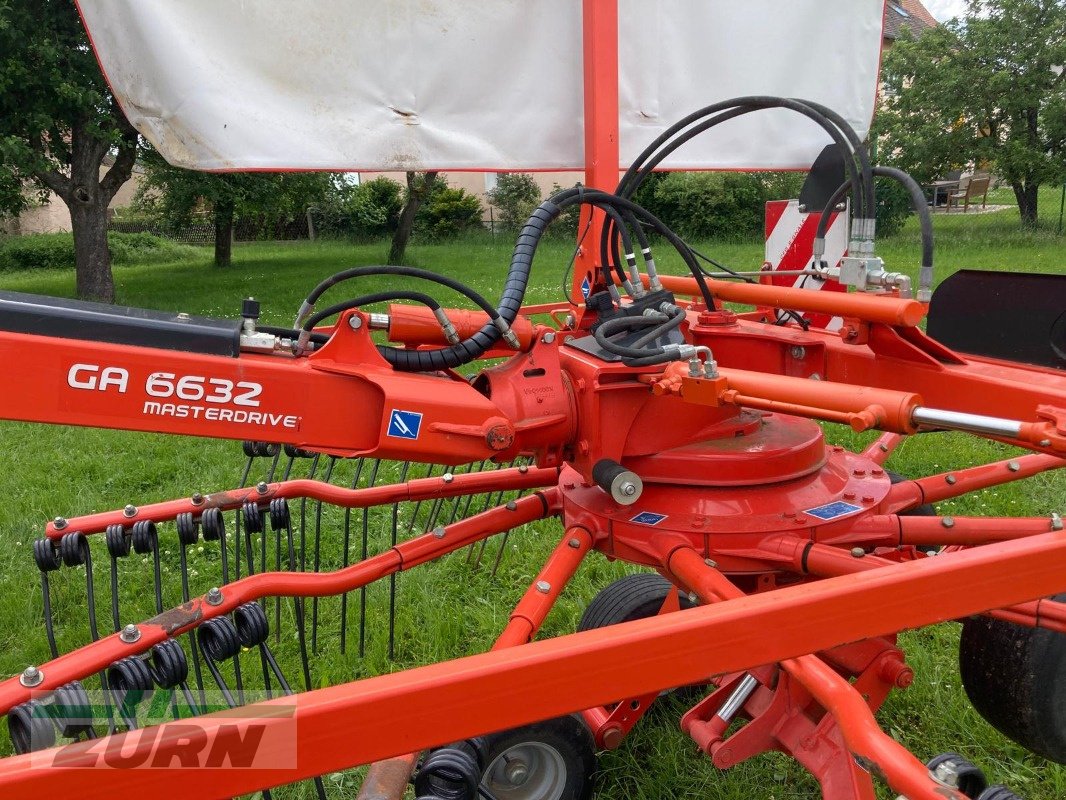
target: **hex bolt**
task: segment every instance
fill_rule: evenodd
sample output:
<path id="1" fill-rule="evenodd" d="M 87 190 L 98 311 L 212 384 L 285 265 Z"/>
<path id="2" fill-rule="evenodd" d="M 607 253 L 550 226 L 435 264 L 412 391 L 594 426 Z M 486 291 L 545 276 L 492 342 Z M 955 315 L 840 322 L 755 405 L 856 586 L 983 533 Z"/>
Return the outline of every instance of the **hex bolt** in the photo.
<path id="1" fill-rule="evenodd" d="M 513 757 L 505 755 L 504 758 L 506 764 L 505 768 L 506 778 L 513 788 L 523 785 L 528 780 L 529 772 L 528 766 L 523 760 Z"/>
<path id="2" fill-rule="evenodd" d="M 793 359 L 800 360 L 806 357 L 806 349 L 802 346 L 793 346 L 790 352 Z"/>
<path id="3" fill-rule="evenodd" d="M 204 501 L 204 497 L 201 493 L 197 492 L 191 496 L 191 502 L 195 505 L 202 505 Z"/>
<path id="4" fill-rule="evenodd" d="M 518 470 L 520 474 L 524 474 L 528 473 L 529 468 L 528 465 L 523 464 L 518 467 Z"/>
<path id="5" fill-rule="evenodd" d="M 517 510 L 517 505 L 515 501 L 511 500 L 504 506 L 507 510 L 512 512 Z"/>
<path id="6" fill-rule="evenodd" d="M 536 589 L 540 592 L 546 594 L 551 590 L 551 585 L 548 581 L 541 580 L 536 583 Z"/>
<path id="7" fill-rule="evenodd" d="M 886 454 L 889 450 L 889 448 L 886 444 L 882 443 L 880 445 L 879 443 L 879 448 L 882 452 L 886 452 Z"/>
<path id="8" fill-rule="evenodd" d="M 213 587 L 207 592 L 206 601 L 209 605 L 216 606 L 220 605 L 223 601 L 223 592 L 217 587 Z"/>
<path id="9" fill-rule="evenodd" d="M 259 494 L 266 494 L 268 490 L 268 485 L 265 481 L 261 481 L 257 483 L 256 488 Z"/>
<path id="10" fill-rule="evenodd" d="M 1014 460 L 1012 460 L 1007 463 L 1007 469 L 1012 472 L 1018 472 L 1020 469 L 1020 463 Z"/>
<path id="11" fill-rule="evenodd" d="M 1038 445 L 1042 447 L 1050 447 L 1051 443 L 1051 439 L 1043 439 L 1038 442 Z"/>
<path id="12" fill-rule="evenodd" d="M 138 641 L 141 637 L 141 632 L 137 625 L 130 623 L 123 627 L 123 628 L 119 635 L 121 641 L 128 644 L 132 644 Z"/>
<path id="13" fill-rule="evenodd" d="M 442 481 L 445 483 L 451 483 L 454 479 L 454 475 L 449 472 L 442 475 Z"/>
<path id="14" fill-rule="evenodd" d="M 957 482 L 957 478 L 953 475 L 950 474 L 945 476 L 945 480 L 947 484 L 951 485 L 955 485 Z"/>
<path id="15" fill-rule="evenodd" d="M 941 521 L 942 526 L 946 528 L 950 528 L 954 527 L 955 523 L 954 518 L 949 516 L 944 516 Z"/>
<path id="16" fill-rule="evenodd" d="M 37 667 L 32 665 L 27 667 L 20 676 L 19 681 L 21 685 L 27 688 L 32 688 L 41 684 L 44 679 L 44 672 Z"/>
<path id="17" fill-rule="evenodd" d="M 125 517 L 130 518 L 134 517 L 137 513 L 138 510 L 137 507 L 131 504 L 127 504 L 123 509 L 123 513 Z"/>
<path id="18" fill-rule="evenodd" d="M 362 318 L 357 315 L 353 315 L 349 319 L 349 327 L 354 330 L 359 330 L 362 326 Z"/>
<path id="19" fill-rule="evenodd" d="M 446 534 L 446 531 L 444 527 L 439 525 L 433 529 L 433 534 L 435 538 L 440 539 L 444 538 Z"/>
<path id="20" fill-rule="evenodd" d="M 635 484 L 631 482 L 624 482 L 619 487 L 619 491 L 623 496 L 632 497 L 637 493 L 637 488 Z"/>
<path id="21" fill-rule="evenodd" d="M 851 549 L 851 555 L 855 558 L 861 558 L 865 556 L 865 550 L 861 547 L 855 547 Z"/>
<path id="22" fill-rule="evenodd" d="M 543 337 L 541 341 L 545 344 L 552 344 L 555 340 L 556 336 L 554 332 L 546 332 Z"/>
<path id="23" fill-rule="evenodd" d="M 191 319 L 191 315 L 186 312 L 179 312 L 176 316 L 178 320 L 183 321 L 187 321 Z"/>
<path id="24" fill-rule="evenodd" d="M 705 565 L 710 566 L 708 567 L 716 568 L 718 565 L 716 561 L 707 557 L 704 561 Z"/>
<path id="25" fill-rule="evenodd" d="M 67 527 L 68 522 L 65 518 L 57 516 L 53 521 L 53 525 L 56 530 L 61 530 Z"/>
<path id="26" fill-rule="evenodd" d="M 568 546 L 574 549 L 580 548 L 580 541 L 575 538 L 571 538 L 568 542 Z"/>
<path id="27" fill-rule="evenodd" d="M 1064 529 L 1064 524 L 1061 516 L 1056 512 L 1051 513 L 1051 531 L 1060 531 Z"/>

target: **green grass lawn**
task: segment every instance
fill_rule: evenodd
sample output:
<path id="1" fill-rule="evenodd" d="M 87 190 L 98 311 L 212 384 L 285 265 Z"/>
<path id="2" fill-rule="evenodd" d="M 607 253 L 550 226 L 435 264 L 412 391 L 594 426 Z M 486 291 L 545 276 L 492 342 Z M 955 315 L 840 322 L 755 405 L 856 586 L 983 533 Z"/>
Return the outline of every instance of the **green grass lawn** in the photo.
<path id="1" fill-rule="evenodd" d="M 45 520 L 160 500 L 236 485 L 242 460 L 237 443 L 119 432 L 1 423 L 0 468 L 9 478 L 0 508 L 0 642 L 0 676 L 47 659 L 38 576 L 29 548 Z M 372 630 L 363 659 L 351 648 L 343 655 L 338 648 L 339 604 L 333 600 L 322 603 L 323 629 L 317 679 L 330 683 L 485 649 L 556 539 L 559 531 L 549 523 L 520 530 L 508 539 L 495 577 L 486 565 L 471 567 L 461 552 L 437 566 L 404 574 L 399 581 L 398 657 L 389 663 L 380 631 Z M 239 245 L 231 269 L 213 269 L 208 249 L 178 261 L 115 268 L 119 303 L 217 316 L 237 316 L 243 296 L 262 300 L 265 323 L 289 325 L 303 296 L 320 279 L 346 266 L 381 263 L 386 244 L 319 243 Z M 969 708 L 955 668 L 958 626 L 948 624 L 902 636 L 918 678 L 911 689 L 893 694 L 880 716 L 884 727 L 922 758 L 957 749 L 985 768 L 994 781 L 1006 783 L 1030 800 L 1066 797 L 1066 770 L 1029 754 L 994 731 Z M 642 722 L 619 750 L 602 755 L 599 797 L 622 800 L 671 797 L 809 799 L 818 790 L 798 765 L 780 756 L 764 756 L 723 774 L 714 770 L 676 726 L 681 704 L 667 698 Z M 978 216 L 937 216 L 939 280 L 961 267 L 1066 273 L 1066 238 L 1054 235 L 1058 194 L 1049 190 L 1041 196 L 1043 229 L 1022 231 L 1014 211 Z M 410 262 L 456 276 L 494 300 L 505 276 L 512 242 L 485 236 L 456 243 L 411 246 Z M 1006 447 L 955 435 L 937 434 L 908 440 L 889 464 L 897 472 L 917 476 L 1005 457 Z M 1060 472 L 961 498 L 947 506 L 956 514 L 1022 515 L 1060 512 L 1066 476 Z M 591 556 L 548 620 L 545 636 L 571 632 L 594 592 L 624 572 L 623 566 Z M 573 247 L 566 242 L 548 241 L 539 250 L 526 302 L 562 301 L 563 278 Z M 123 574 L 123 603 L 133 619 L 150 616 L 151 562 L 136 556 Z M 66 272 L 0 273 L 0 288 L 71 297 L 74 276 Z M 917 274 L 920 243 L 913 219 L 899 235 L 878 243 L 888 268 Z M 84 618 L 84 573 L 77 569 L 55 573 L 56 616 Z M 703 242 L 700 250 L 736 268 L 756 269 L 763 259 L 761 242 Z M 194 592 L 204 592 L 217 567 L 217 554 L 190 552 Z M 179 602 L 176 548 L 168 547 L 162 558 L 167 603 Z M 99 601 L 106 607 L 106 552 L 94 541 Z M 326 514 L 331 547 L 326 566 L 337 567 L 339 514 Z M 73 624 L 60 629 L 61 651 L 84 642 L 84 631 Z M 383 586 L 369 593 L 370 618 L 381 619 L 387 601 Z M 830 438 L 853 447 L 869 440 L 829 427 Z M 350 775 L 329 778 L 340 796 L 353 796 Z M 296 647 L 290 635 L 277 645 L 285 662 L 292 666 Z M 383 527 L 371 531 L 373 547 L 387 546 Z M 664 258 L 668 272 L 682 269 L 676 260 Z M 361 287 L 371 291 L 386 284 L 367 280 Z"/>

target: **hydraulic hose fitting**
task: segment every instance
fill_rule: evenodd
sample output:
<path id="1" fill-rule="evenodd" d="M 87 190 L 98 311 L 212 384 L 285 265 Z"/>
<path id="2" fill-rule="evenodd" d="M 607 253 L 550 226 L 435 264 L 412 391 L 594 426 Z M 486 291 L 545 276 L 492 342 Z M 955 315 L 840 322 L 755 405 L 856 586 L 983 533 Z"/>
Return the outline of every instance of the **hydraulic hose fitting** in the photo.
<path id="1" fill-rule="evenodd" d="M 449 319 L 442 308 L 437 308 L 432 310 L 435 317 L 442 328 L 446 339 L 450 345 L 456 345 L 460 343 L 461 339 L 456 328 Z"/>
<path id="2" fill-rule="evenodd" d="M 294 322 L 293 327 L 295 329 L 301 329 L 304 323 L 311 315 L 314 311 L 314 304 L 304 300 L 299 309 Z"/>
<path id="3" fill-rule="evenodd" d="M 507 322 L 501 317 L 494 318 L 493 322 L 500 331 L 503 339 L 513 350 L 521 350 L 521 345 L 519 340 L 512 330 Z"/>

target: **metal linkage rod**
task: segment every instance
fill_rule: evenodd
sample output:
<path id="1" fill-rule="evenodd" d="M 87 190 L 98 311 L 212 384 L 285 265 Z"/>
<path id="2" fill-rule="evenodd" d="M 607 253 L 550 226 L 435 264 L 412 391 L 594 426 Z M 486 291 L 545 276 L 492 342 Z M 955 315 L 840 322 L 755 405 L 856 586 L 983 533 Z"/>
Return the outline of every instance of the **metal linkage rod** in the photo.
<path id="1" fill-rule="evenodd" d="M 160 522 L 174 519 L 182 512 L 197 514 L 214 507 L 226 510 L 241 508 L 245 503 L 265 504 L 277 497 L 289 499 L 308 498 L 348 508 L 363 508 L 406 501 L 445 498 L 496 491 L 503 487 L 509 489 L 535 488 L 553 485 L 558 477 L 558 469 L 517 467 L 513 469 L 457 475 L 446 473 L 442 476 L 418 479 L 407 482 L 363 489 L 347 489 L 316 480 L 300 479 L 276 483 L 263 482 L 250 489 L 240 489 L 147 505 L 137 508 L 95 514 L 61 520 L 58 529 L 55 521 L 48 523 L 45 533 L 48 538 L 58 541 L 67 530 L 90 534 L 102 532 L 111 524 L 133 525 L 140 521 Z"/>

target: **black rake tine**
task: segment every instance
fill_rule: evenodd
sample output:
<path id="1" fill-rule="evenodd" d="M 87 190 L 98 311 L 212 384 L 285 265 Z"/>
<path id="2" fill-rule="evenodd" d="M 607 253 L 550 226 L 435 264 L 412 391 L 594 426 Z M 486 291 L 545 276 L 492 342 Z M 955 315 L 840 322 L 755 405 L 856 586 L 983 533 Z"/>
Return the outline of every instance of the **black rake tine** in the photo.
<path id="1" fill-rule="evenodd" d="M 306 630 L 303 604 L 300 598 L 294 598 L 294 611 L 298 634 L 298 642 L 305 688 L 309 692 L 311 688 L 311 679 L 306 637 Z M 290 519 L 286 527 L 287 536 L 289 569 L 294 571 L 296 560 L 293 531 Z"/>
<path id="2" fill-rule="evenodd" d="M 394 656 L 395 638 L 395 622 L 397 575 L 394 571 L 389 577 L 389 593 L 388 660 L 392 660 Z M 391 511 L 391 546 L 395 547 L 398 542 L 398 525 L 399 503 L 393 503 Z M 406 480 L 410 466 L 409 460 L 402 463 L 398 482 L 403 484 Z"/>
<path id="3" fill-rule="evenodd" d="M 110 558 L 110 577 L 111 599 L 111 607 L 113 627 L 116 633 L 121 629 L 119 602 L 119 591 L 117 565 L 117 557 L 113 555 Z"/>
<path id="4" fill-rule="evenodd" d="M 349 563 L 349 552 L 351 528 L 351 508 L 345 508 L 344 515 L 344 531 L 342 543 L 342 566 L 347 567 Z M 341 594 L 341 617 L 340 640 L 340 654 L 346 653 L 348 596 L 348 592 Z M 356 468 L 351 483 L 353 491 L 358 485 L 365 459 L 361 457 L 357 459 Z"/>
<path id="5" fill-rule="evenodd" d="M 321 529 L 323 504 L 320 500 L 316 502 L 313 570 L 316 574 L 320 571 L 321 557 Z M 319 607 L 319 597 L 312 597 L 312 626 L 311 630 L 312 652 L 317 654 L 318 611 Z M 331 455 L 324 476 L 325 482 L 329 483 L 338 458 Z"/>
<path id="6" fill-rule="evenodd" d="M 50 584 L 48 573 L 42 570 L 41 573 L 41 580 L 44 618 L 46 622 L 46 633 L 52 660 L 58 658 L 58 650 L 55 638 L 54 623 L 50 592 Z"/>
<path id="7" fill-rule="evenodd" d="M 365 657 L 365 636 L 367 601 L 367 587 L 363 585 L 360 589 L 359 632 L 359 658 Z M 369 507 L 364 506 L 362 510 L 362 536 L 361 559 L 365 561 L 369 555 Z M 375 459 L 368 479 L 367 488 L 372 488 L 376 483 L 381 463 L 381 459 Z M 347 567 L 347 547 L 345 555 Z"/>
<path id="8" fill-rule="evenodd" d="M 490 573 L 490 577 L 495 577 L 505 552 L 506 547 L 510 530 L 506 530 L 501 538 L 500 544 L 492 569 Z"/>
<path id="9" fill-rule="evenodd" d="M 198 648 L 192 630 L 185 634 L 191 649 L 195 680 L 199 691 L 202 705 L 206 705 L 206 697 L 204 693 L 204 686 Z M 187 603 L 190 599 L 190 590 L 188 578 L 187 559 L 186 551 L 187 545 L 179 541 L 179 553 L 181 574 L 182 602 Z"/>
<path id="10" fill-rule="evenodd" d="M 424 501 L 419 500 L 414 505 L 407 531 L 407 536 L 409 539 L 412 535 L 416 524 L 419 511 Z M 430 464 L 427 468 L 424 478 L 430 478 L 437 465 Z"/>

